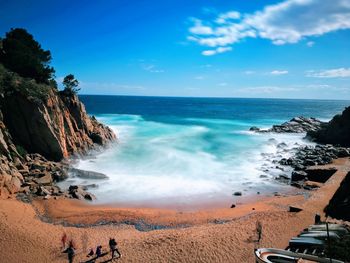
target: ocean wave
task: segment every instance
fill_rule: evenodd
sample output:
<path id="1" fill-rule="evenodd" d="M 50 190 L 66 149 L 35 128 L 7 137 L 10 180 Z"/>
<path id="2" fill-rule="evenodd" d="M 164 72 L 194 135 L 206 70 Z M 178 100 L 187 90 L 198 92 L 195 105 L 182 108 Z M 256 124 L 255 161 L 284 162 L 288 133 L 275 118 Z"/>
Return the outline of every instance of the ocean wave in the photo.
<path id="1" fill-rule="evenodd" d="M 201 122 L 192 118 L 190 124 L 169 123 L 146 120 L 140 116 L 134 115 L 111 115 L 98 116 L 106 122 L 110 123 L 113 130 L 117 130 L 119 143 L 96 155 L 94 159 L 87 159 L 81 160 L 76 164 L 76 168 L 101 172 L 109 177 L 108 181 L 99 182 L 86 180 L 82 181 L 76 178 L 70 178 L 70 183 L 98 183 L 99 187 L 91 190 L 101 202 L 143 202 L 147 200 L 156 200 L 182 197 L 182 200 L 190 199 L 196 195 L 212 196 L 223 194 L 230 196 L 233 191 L 256 191 L 267 184 L 274 185 L 273 180 L 269 180 L 279 171 L 274 171 L 274 166 L 271 162 L 271 156 L 289 154 L 278 147 L 281 142 L 285 142 L 288 148 L 293 148 L 295 143 L 304 143 L 301 135 L 273 134 L 262 134 L 258 136 L 251 136 L 251 133 L 242 131 L 241 123 L 228 120 L 205 120 Z M 267 179 L 260 177 L 270 168 L 270 174 Z M 230 124 L 232 128 L 228 129 L 226 124 Z M 189 122 L 186 118 L 183 123 Z"/>

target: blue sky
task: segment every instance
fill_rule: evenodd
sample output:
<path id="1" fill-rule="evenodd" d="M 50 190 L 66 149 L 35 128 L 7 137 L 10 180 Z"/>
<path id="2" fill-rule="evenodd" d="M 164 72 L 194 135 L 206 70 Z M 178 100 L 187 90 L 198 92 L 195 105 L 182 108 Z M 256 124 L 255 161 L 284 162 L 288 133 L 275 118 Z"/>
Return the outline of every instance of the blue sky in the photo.
<path id="1" fill-rule="evenodd" d="M 81 81 L 82 94 L 181 96 L 247 97 L 338 99 L 350 99 L 350 0 L 289 0 L 285 1 L 259 0 L 191 0 L 182 0 L 132 1 L 128 0 L 104 1 L 40 1 L 0 0 L 0 31 L 2 36 L 12 27 L 25 27 L 47 49 L 51 50 L 53 58 L 52 63 L 56 70 L 57 80 L 61 80 L 65 75 L 72 73 Z"/>

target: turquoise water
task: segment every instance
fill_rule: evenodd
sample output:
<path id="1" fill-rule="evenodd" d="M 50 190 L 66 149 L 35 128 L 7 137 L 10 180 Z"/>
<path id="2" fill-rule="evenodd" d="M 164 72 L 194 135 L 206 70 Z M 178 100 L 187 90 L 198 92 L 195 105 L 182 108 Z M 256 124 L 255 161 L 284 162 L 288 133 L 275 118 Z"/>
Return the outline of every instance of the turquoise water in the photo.
<path id="1" fill-rule="evenodd" d="M 257 196 L 257 191 L 267 194 L 292 191 L 289 186 L 278 183 L 274 178 L 280 174 L 291 172 L 278 170 L 272 162 L 273 158 L 291 155 L 288 149 L 296 148 L 296 144 L 311 144 L 303 139 L 303 134 L 292 135 L 284 134 L 256 134 L 248 131 L 250 126 L 268 127 L 274 124 L 286 121 L 292 117 L 302 115 L 327 119 L 339 112 L 350 102 L 335 101 L 269 100 L 234 99 L 161 98 L 102 96 L 82 96 L 82 100 L 85 104 L 88 112 L 95 115 L 102 122 L 110 126 L 118 135 L 118 142 L 102 152 L 92 154 L 93 157 L 79 160 L 76 164 L 77 168 L 101 172 L 109 176 L 109 180 L 101 181 L 94 180 L 84 181 L 73 177 L 65 184 L 74 183 L 85 184 L 96 183 L 99 187 L 91 190 L 97 197 L 99 203 L 111 203 L 119 205 L 138 206 L 173 207 L 199 206 L 203 204 L 219 203 L 223 206 L 228 206 L 234 199 L 231 194 L 240 190 L 244 196 Z M 280 149 L 277 145 L 284 141 L 288 148 Z"/>

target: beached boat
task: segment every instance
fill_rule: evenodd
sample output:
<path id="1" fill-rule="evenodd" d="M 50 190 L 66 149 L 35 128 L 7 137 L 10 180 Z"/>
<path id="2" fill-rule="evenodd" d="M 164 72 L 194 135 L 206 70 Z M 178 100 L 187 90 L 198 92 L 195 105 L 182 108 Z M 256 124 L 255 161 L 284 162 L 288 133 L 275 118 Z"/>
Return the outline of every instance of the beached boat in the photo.
<path id="1" fill-rule="evenodd" d="M 310 232 L 305 232 L 298 235 L 298 237 L 310 237 L 323 240 L 327 240 L 328 238 L 333 241 L 341 239 L 340 238 L 340 237 L 337 233 L 329 231 L 327 234 L 327 231 L 308 231 Z"/>
<path id="2" fill-rule="evenodd" d="M 306 254 L 297 253 L 280 249 L 268 248 L 260 248 L 255 250 L 256 263 L 312 263 L 331 263 L 329 262 L 336 263 L 344 263 L 343 261 L 335 260 L 334 259 L 330 260 L 329 258 L 322 258 L 317 256 Z"/>
<path id="3" fill-rule="evenodd" d="M 328 224 L 328 230 L 334 232 L 335 232 L 340 235 L 345 235 L 350 234 L 349 230 L 344 226 L 335 224 Z M 304 230 L 309 232 L 312 231 L 327 231 L 327 228 L 326 224 L 319 224 L 317 225 L 312 225 L 310 226 L 306 229 Z"/>
<path id="4" fill-rule="evenodd" d="M 292 237 L 294 238 L 290 239 L 289 244 L 290 247 L 303 247 L 307 248 L 318 247 L 324 247 L 325 245 L 325 244 L 324 240 L 317 239 L 313 237 Z"/>

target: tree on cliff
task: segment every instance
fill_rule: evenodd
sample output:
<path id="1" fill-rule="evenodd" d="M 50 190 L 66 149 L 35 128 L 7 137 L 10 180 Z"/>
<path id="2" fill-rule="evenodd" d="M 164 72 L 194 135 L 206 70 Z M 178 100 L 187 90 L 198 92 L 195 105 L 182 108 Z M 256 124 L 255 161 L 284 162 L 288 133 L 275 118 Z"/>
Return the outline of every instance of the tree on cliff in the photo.
<path id="1" fill-rule="evenodd" d="M 0 49 L 0 62 L 8 69 L 19 74 L 20 76 L 34 79 L 40 83 L 52 83 L 54 71 L 53 67 L 49 66 L 51 59 L 51 54 L 49 50 L 44 50 L 38 42 L 24 29 L 20 28 L 16 28 L 10 30 L 2 41 Z"/>
<path id="2" fill-rule="evenodd" d="M 78 93 L 77 92 L 81 89 L 79 87 L 78 89 L 79 82 L 74 76 L 73 74 L 70 74 L 66 76 L 63 81 L 64 89 L 62 92 L 63 94 L 67 96 L 71 96 Z"/>

